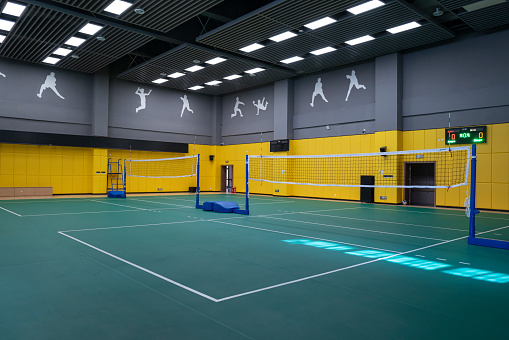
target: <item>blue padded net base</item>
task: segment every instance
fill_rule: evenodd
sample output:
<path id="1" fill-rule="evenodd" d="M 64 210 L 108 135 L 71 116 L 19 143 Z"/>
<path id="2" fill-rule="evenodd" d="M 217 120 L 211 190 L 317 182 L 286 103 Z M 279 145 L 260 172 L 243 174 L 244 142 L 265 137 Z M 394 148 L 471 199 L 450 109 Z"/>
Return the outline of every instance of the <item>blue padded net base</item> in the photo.
<path id="1" fill-rule="evenodd" d="M 222 213 L 233 213 L 234 209 L 238 211 L 239 207 L 238 203 L 234 202 L 224 201 L 209 201 L 203 203 L 203 210 L 206 211 L 212 211 Z"/>

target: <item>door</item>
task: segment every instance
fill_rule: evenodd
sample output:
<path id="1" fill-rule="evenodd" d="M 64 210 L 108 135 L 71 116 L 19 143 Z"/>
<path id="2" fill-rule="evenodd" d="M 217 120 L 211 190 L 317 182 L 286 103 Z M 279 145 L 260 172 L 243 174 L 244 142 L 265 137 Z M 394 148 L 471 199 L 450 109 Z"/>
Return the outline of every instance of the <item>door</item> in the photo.
<path id="1" fill-rule="evenodd" d="M 405 185 L 410 186 L 435 186 L 435 162 L 430 162 L 428 163 L 405 163 Z M 405 198 L 410 205 L 431 206 L 435 206 L 436 193 L 434 188 L 409 188 L 405 190 Z"/>
<path id="2" fill-rule="evenodd" d="M 233 187 L 233 165 L 222 165 L 221 168 L 221 192 L 231 192 L 231 188 Z"/>

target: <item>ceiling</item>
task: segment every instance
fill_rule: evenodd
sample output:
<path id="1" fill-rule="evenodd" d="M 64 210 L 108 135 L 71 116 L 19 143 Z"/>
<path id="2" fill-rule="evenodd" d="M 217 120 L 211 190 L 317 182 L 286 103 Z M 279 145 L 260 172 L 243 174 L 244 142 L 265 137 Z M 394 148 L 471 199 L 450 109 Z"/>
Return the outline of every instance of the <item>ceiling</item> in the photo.
<path id="1" fill-rule="evenodd" d="M 424 47 L 451 40 L 466 34 L 509 28 L 509 0 L 381 0 L 384 5 L 366 12 L 355 15 L 346 10 L 370 0 L 278 0 L 274 1 L 206 0 L 178 0 L 174 1 L 138 0 L 124 0 L 133 4 L 124 13 L 117 15 L 103 11 L 113 0 L 14 0 L 10 2 L 26 6 L 20 17 L 2 13 L 0 19 L 15 23 L 9 31 L 0 29 L 0 35 L 6 36 L 0 46 L 0 56 L 17 60 L 44 64 L 46 57 L 57 57 L 55 67 L 90 73 L 109 67 L 112 76 L 127 80 L 182 90 L 198 86 L 197 93 L 219 95 L 254 87 L 297 76 L 367 60 L 390 53 Z M 421 26 L 394 35 L 385 30 L 415 21 Z M 305 25 L 328 16 L 333 22 L 321 28 L 311 29 Z M 78 33 L 88 22 L 103 27 L 93 35 Z M 268 39 L 285 32 L 292 32 L 294 36 L 279 43 Z M 373 40 L 354 45 L 346 42 L 367 35 Z M 67 45 L 70 37 L 83 38 L 84 42 L 77 47 Z M 255 43 L 264 46 L 252 52 L 244 52 L 240 49 Z M 66 56 L 54 55 L 58 47 L 70 50 Z M 319 55 L 310 53 L 326 47 L 331 48 L 331 52 Z M 206 62 L 218 57 L 225 60 L 213 65 Z M 203 66 L 198 72 L 185 71 L 192 66 Z M 293 57 L 300 57 L 299 61 L 287 63 L 281 61 Z M 247 74 L 250 69 L 264 69 L 259 73 Z M 242 76 L 228 81 L 223 78 L 232 75 Z M 0 0 L 0 9 L 4 9 L 8 1 Z M 177 72 L 184 74 L 177 78 L 167 77 Z M 152 82 L 161 78 L 167 81 L 157 85 Z M 205 85 L 213 80 L 222 82 L 214 85 Z"/>

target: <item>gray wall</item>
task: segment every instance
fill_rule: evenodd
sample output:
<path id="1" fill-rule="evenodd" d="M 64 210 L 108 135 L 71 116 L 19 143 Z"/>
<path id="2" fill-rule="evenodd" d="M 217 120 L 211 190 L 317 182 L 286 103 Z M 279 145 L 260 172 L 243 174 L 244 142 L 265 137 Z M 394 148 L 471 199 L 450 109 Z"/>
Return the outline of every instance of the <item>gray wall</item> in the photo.
<path id="1" fill-rule="evenodd" d="M 92 92 L 93 82 L 92 75 L 69 71 L 62 69 L 20 62 L 15 62 L 8 59 L 0 59 L 0 70 L 6 77 L 0 76 L 0 129 L 23 131 L 85 135 L 91 134 L 92 118 L 90 114 L 92 107 Z M 49 88 L 43 91 L 40 99 L 37 95 L 50 72 L 54 72 L 56 80 L 56 89 L 65 99 L 60 98 Z"/>

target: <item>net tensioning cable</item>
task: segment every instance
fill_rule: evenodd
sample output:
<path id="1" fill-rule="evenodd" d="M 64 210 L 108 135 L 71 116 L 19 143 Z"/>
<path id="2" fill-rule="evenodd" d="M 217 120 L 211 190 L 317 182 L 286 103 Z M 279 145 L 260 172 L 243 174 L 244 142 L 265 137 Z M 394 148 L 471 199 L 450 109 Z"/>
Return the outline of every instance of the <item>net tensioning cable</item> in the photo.
<path id="1" fill-rule="evenodd" d="M 198 155 L 193 156 L 189 156 L 172 158 L 160 159 L 126 160 L 125 166 L 126 176 L 134 177 L 157 178 L 175 178 L 196 176 L 198 164 Z"/>
<path id="2" fill-rule="evenodd" d="M 321 186 L 352 187 L 419 188 L 452 188 L 468 184 L 470 153 L 470 146 L 461 147 L 421 150 L 355 154 L 299 156 L 249 156 L 249 180 L 274 183 Z M 405 171 L 409 171 L 407 165 L 422 163 L 434 164 L 435 174 L 433 179 L 421 178 L 414 178 L 412 184 L 405 180 Z M 375 176 L 375 185 L 360 185 L 361 176 Z"/>

